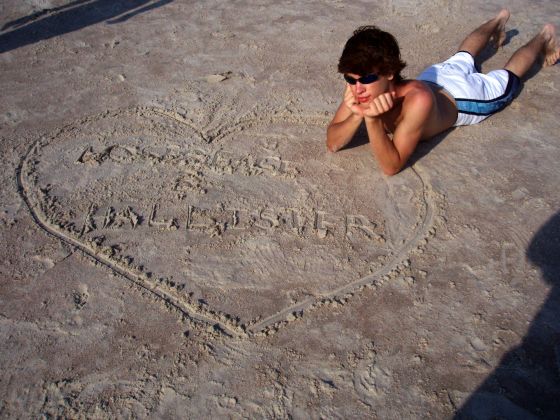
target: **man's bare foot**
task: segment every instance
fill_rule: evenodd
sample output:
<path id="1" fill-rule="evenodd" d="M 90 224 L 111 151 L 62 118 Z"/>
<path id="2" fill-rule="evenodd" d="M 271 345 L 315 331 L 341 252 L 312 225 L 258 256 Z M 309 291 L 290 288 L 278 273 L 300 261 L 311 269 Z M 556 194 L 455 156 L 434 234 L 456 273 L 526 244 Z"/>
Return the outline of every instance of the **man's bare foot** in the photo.
<path id="1" fill-rule="evenodd" d="M 502 47 L 506 39 L 506 33 L 505 28 L 506 24 L 510 17 L 510 13 L 509 10 L 504 8 L 497 14 L 495 18 L 498 22 L 496 29 L 490 38 L 491 42 L 493 43 L 496 48 Z"/>
<path id="2" fill-rule="evenodd" d="M 551 66 L 555 64 L 560 58 L 560 48 L 558 45 L 556 37 L 555 29 L 554 25 L 550 24 L 546 24 L 541 31 L 541 35 L 545 38 L 544 59 L 544 66 Z"/>

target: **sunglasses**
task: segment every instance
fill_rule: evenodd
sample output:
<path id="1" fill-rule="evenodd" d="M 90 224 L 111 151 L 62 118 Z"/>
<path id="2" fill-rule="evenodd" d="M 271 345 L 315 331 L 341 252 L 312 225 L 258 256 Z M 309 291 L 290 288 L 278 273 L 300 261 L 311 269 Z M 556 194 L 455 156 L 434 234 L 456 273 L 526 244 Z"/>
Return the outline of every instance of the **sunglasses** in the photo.
<path id="1" fill-rule="evenodd" d="M 351 84 L 349 85 L 354 85 L 358 82 L 360 82 L 360 84 L 370 84 L 378 80 L 379 76 L 373 73 L 370 74 L 356 79 L 346 74 L 343 76 L 347 83 Z"/>

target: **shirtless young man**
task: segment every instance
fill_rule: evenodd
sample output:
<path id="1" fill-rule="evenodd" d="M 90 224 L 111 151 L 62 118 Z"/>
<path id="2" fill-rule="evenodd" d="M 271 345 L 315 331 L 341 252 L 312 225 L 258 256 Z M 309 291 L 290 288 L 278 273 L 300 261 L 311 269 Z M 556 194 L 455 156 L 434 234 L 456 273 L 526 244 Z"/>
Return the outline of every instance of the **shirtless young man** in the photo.
<path id="1" fill-rule="evenodd" d="M 492 39 L 497 48 L 505 42 L 505 25 L 511 13 L 504 8 L 492 19 L 483 24 L 468 36 L 459 47 L 458 53 L 445 62 L 429 67 L 415 80 L 403 80 L 400 73 L 406 64 L 401 60 L 398 44 L 392 35 L 372 26 L 358 28 L 345 45 L 338 67 L 347 82 L 343 100 L 327 130 L 327 148 L 334 153 L 349 143 L 359 127 L 364 121 L 372 151 L 385 175 L 394 175 L 402 169 L 420 141 L 434 136 L 454 126 L 474 124 L 503 109 L 514 97 L 519 87 L 520 80 L 542 54 L 545 66 L 554 65 L 560 57 L 554 25 L 548 24 L 530 41 L 514 53 L 503 69 L 484 74 L 476 72 L 474 59 Z M 392 140 L 387 133 L 393 133 Z"/>

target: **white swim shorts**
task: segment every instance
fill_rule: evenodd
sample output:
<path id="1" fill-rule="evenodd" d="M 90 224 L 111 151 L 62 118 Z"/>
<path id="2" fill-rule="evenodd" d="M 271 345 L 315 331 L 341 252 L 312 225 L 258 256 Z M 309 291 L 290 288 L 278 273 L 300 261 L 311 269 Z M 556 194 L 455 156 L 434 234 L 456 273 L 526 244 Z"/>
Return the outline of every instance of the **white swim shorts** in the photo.
<path id="1" fill-rule="evenodd" d="M 474 59 L 470 53 L 461 50 L 443 63 L 436 64 L 429 67 L 420 74 L 418 80 L 426 81 L 437 84 L 446 90 L 455 100 L 459 113 L 455 126 L 476 124 L 504 108 L 513 100 L 517 93 L 520 85 L 520 80 L 518 76 L 506 69 L 495 70 L 485 74 L 478 72 L 475 66 Z"/>

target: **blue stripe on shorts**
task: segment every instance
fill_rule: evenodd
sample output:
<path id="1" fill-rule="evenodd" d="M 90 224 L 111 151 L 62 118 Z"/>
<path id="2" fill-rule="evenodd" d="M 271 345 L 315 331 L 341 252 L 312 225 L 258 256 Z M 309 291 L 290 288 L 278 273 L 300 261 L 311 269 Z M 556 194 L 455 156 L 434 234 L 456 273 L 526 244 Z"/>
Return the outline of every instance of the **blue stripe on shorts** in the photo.
<path id="1" fill-rule="evenodd" d="M 520 85 L 520 81 L 519 77 L 507 69 L 509 76 L 508 84 L 503 95 L 496 98 L 488 100 L 480 100 L 455 98 L 458 111 L 461 113 L 473 115 L 491 115 L 505 108 L 515 97 L 518 91 Z"/>

